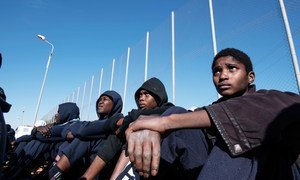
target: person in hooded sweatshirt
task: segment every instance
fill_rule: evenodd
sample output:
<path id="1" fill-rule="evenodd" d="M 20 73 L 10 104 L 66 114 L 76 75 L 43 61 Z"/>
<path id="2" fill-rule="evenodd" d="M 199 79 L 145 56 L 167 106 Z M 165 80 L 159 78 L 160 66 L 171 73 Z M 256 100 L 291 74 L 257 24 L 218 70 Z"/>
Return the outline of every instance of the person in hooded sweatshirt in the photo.
<path id="1" fill-rule="evenodd" d="M 110 162 L 117 156 L 116 149 L 119 150 L 121 144 L 116 141 L 121 134 L 123 134 L 129 123 L 135 120 L 141 114 L 149 115 L 152 114 L 160 114 L 168 109 L 168 108 L 174 106 L 170 103 L 167 103 L 167 97 L 164 86 L 157 78 L 152 78 L 145 82 L 141 88 L 137 92 L 135 96 L 137 105 L 138 105 L 139 109 L 135 109 L 131 111 L 128 115 L 123 118 L 119 117 L 110 118 L 110 120 L 106 121 L 104 126 L 112 129 L 113 133 L 108 136 L 104 141 L 103 146 L 98 150 L 97 155 L 94 159 L 92 163 L 82 177 L 84 179 L 94 179 L 101 170 L 101 172 L 98 178 L 103 179 L 108 179 L 110 176 L 114 167 L 114 162 Z M 86 135 L 91 130 L 84 127 L 85 133 L 81 133 L 81 135 Z M 144 95 L 143 100 L 139 98 L 140 94 L 140 90 Z M 146 97 L 152 98 L 151 99 L 150 103 L 144 99 Z M 114 133 L 115 130 L 118 135 L 118 138 Z M 61 166 L 60 170 L 64 168 L 65 166 Z M 105 165 L 110 165 L 109 169 Z M 121 127 L 118 126 L 123 122 Z M 65 169 L 69 168 L 69 165 L 65 168 Z M 150 90 L 149 92 L 145 90 L 144 89 Z M 156 107 L 159 105 L 161 108 Z M 157 94 L 155 95 L 149 95 L 151 94 Z M 58 178 L 59 176 L 54 177 Z"/>
<path id="2" fill-rule="evenodd" d="M 10 108 L 11 108 L 11 104 L 7 103 L 6 100 L 6 96 L 3 89 L 0 86 L 0 134 L 1 132 L 0 137 L 1 135 L 0 140 L 0 180 L 2 176 L 3 160 L 4 162 L 4 160 L 6 148 L 7 134 L 6 126 L 5 121 L 3 114 L 9 112 Z M 0 68 L 1 66 L 2 60 L 1 53 L 0 56 Z"/>
<path id="3" fill-rule="evenodd" d="M 6 124 L 7 135 L 6 144 L 5 156 L 4 160 L 6 168 L 7 168 L 8 164 L 10 161 L 10 159 L 13 159 L 14 155 L 14 149 L 15 145 L 14 147 L 15 139 L 15 131 L 11 126 L 10 124 Z"/>
<path id="4" fill-rule="evenodd" d="M 172 105 L 174 104 L 168 102 L 168 97 L 164 86 L 162 82 L 158 79 L 154 77 L 150 79 L 143 83 L 141 87 L 136 91 L 134 96 L 138 109 L 134 109 L 129 112 L 128 116 L 125 117 L 122 124 L 118 130 L 120 134 L 123 134 L 130 124 L 140 117 L 146 118 L 150 116 L 163 116 L 171 114 L 178 114 L 188 112 L 184 108 Z M 132 178 L 136 179 L 140 178 L 136 170 L 129 161 L 129 159 L 126 155 L 126 145 L 119 158 L 119 160 L 111 177 L 111 179 L 120 179 L 127 178 L 132 179 Z M 175 169 L 169 168 L 166 167 L 166 172 L 169 171 L 169 172 L 173 171 L 173 175 L 168 177 L 176 177 L 176 173 Z M 199 133 L 193 133 L 193 137 L 197 138 L 201 138 Z M 142 132 L 145 136 L 149 135 L 150 131 L 146 130 Z M 198 149 L 202 147 L 191 145 L 192 149 Z M 203 146 L 207 146 L 204 143 Z M 150 146 L 152 144 L 147 144 Z"/>
<path id="5" fill-rule="evenodd" d="M 71 102 L 67 102 L 59 105 L 57 114 L 55 116 L 55 121 L 53 124 L 49 124 L 44 126 L 35 127 L 31 132 L 32 140 L 22 147 L 22 150 L 17 155 L 16 160 L 16 164 L 7 172 L 6 176 L 12 179 L 17 178 L 23 175 L 24 171 L 28 171 L 28 170 L 33 168 L 38 161 L 42 159 L 43 162 L 48 161 L 52 161 L 56 154 L 59 146 L 65 139 L 60 135 L 65 127 L 79 120 L 79 109 L 76 104 Z"/>
<path id="6" fill-rule="evenodd" d="M 203 128 L 207 129 L 208 133 L 215 136 L 216 140 L 211 149 L 202 169 L 199 173 L 197 179 L 211 180 L 219 179 L 238 180 L 270 179 L 274 180 L 279 179 L 285 180 L 294 179 L 300 179 L 300 168 L 299 164 L 300 144 L 300 95 L 289 92 L 283 92 L 275 90 L 260 90 L 256 91 L 254 83 L 255 77 L 251 60 L 247 54 L 235 48 L 227 48 L 222 50 L 214 57 L 211 68 L 212 72 L 213 82 L 218 92 L 222 97 L 212 104 L 199 109 L 194 112 L 182 114 L 150 118 L 146 120 L 141 119 L 133 122 L 127 130 L 126 134 L 128 145 L 128 151 L 130 159 L 144 177 L 154 176 L 162 170 L 160 166 L 159 161 L 165 157 L 164 151 L 171 149 L 174 144 L 163 144 L 163 142 L 171 136 L 164 136 L 162 144 L 159 137 L 149 136 L 145 137 L 139 136 L 135 136 L 135 132 L 146 129 L 154 131 L 162 135 L 166 132 L 175 133 L 183 128 Z M 199 139 L 191 137 L 181 140 L 191 143 L 198 143 Z M 152 149 L 146 146 L 149 140 L 156 142 Z M 201 151 L 194 151 L 201 157 Z M 179 151 L 171 151 L 176 154 Z"/>
<path id="7" fill-rule="evenodd" d="M 64 147 L 58 155 L 56 164 L 50 169 L 48 175 L 47 173 L 48 178 L 54 179 L 58 179 L 65 176 L 63 175 L 80 160 L 85 157 L 85 160 L 90 161 L 94 159 L 98 150 L 104 146 L 109 139 L 113 141 L 115 147 L 108 152 L 107 156 L 111 157 L 118 153 L 122 147 L 122 143 L 120 139 L 115 137 L 111 138 L 111 135 L 115 129 L 114 127 L 110 127 L 110 124 L 123 117 L 121 113 L 123 104 L 121 97 L 117 92 L 113 91 L 107 91 L 101 94 L 96 103 L 96 111 L 99 118 L 98 120 L 90 122 L 86 122 L 81 125 L 78 131 L 73 133 L 73 135 L 75 138 L 70 144 Z M 69 175 L 73 173 L 72 169 L 67 175 Z"/>

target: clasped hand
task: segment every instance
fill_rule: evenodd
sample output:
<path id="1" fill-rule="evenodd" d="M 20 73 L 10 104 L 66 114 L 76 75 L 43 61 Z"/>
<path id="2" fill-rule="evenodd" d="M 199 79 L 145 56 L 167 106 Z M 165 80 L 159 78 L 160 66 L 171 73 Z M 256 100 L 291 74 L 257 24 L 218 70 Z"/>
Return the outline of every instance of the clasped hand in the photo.
<path id="1" fill-rule="evenodd" d="M 128 145 L 127 150 L 128 155 L 130 160 L 138 170 L 140 175 L 147 178 L 151 175 L 153 176 L 157 175 L 160 161 L 161 135 L 160 133 L 164 133 L 164 128 L 160 124 L 162 118 L 157 116 L 140 116 L 139 119 L 129 125 L 128 129 L 126 131 L 126 137 Z"/>

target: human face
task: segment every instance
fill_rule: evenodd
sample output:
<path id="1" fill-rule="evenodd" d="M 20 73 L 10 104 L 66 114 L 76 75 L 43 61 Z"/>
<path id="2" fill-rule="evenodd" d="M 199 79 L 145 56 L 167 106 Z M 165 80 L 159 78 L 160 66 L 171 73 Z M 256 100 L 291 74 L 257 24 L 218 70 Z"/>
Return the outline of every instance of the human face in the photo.
<path id="1" fill-rule="evenodd" d="M 250 84 L 254 81 L 255 75 L 254 77 L 254 72 L 252 71 L 248 73 L 246 71 L 245 65 L 240 62 L 231 56 L 225 56 L 217 59 L 213 68 L 213 81 L 218 93 L 224 97 L 232 97 L 241 96 L 245 94 L 248 90 L 249 84 Z"/>
<path id="2" fill-rule="evenodd" d="M 152 109 L 158 106 L 157 105 L 157 104 L 153 96 L 149 94 L 149 92 L 145 90 L 141 90 L 139 94 L 139 104 L 140 108 L 145 109 Z"/>
<path id="3" fill-rule="evenodd" d="M 107 114 L 108 115 L 112 109 L 113 107 L 113 103 L 112 101 L 108 96 L 104 95 L 102 96 L 101 96 L 99 101 L 98 104 L 98 113 L 105 114 Z"/>

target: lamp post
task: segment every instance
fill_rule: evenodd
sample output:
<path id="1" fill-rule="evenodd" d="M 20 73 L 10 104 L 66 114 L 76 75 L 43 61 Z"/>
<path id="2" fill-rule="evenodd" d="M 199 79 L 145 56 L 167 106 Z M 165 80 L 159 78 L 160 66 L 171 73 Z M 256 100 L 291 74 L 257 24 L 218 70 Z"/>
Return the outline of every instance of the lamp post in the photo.
<path id="1" fill-rule="evenodd" d="M 36 122 L 38 113 L 41 100 L 43 92 L 44 86 L 46 79 L 49 66 L 54 49 L 53 43 L 52 45 L 49 41 L 46 40 L 45 36 L 41 35 L 37 35 L 39 39 L 40 38 L 43 41 L 49 44 L 50 46 L 51 44 L 51 50 L 48 58 L 48 62 L 47 63 L 45 72 L 41 88 L 37 104 L 35 113 L 34 118 L 34 125 L 35 123 Z"/>

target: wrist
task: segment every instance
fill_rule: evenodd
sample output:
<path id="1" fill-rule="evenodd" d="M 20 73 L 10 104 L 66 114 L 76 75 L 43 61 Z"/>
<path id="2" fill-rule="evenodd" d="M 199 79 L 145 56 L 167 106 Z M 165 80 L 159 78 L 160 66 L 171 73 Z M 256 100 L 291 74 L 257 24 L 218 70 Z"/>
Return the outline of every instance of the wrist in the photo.
<path id="1" fill-rule="evenodd" d="M 170 116 L 162 116 L 162 120 L 164 129 L 166 131 L 170 130 L 174 128 L 173 125 L 172 119 L 172 115 L 168 115 Z"/>

